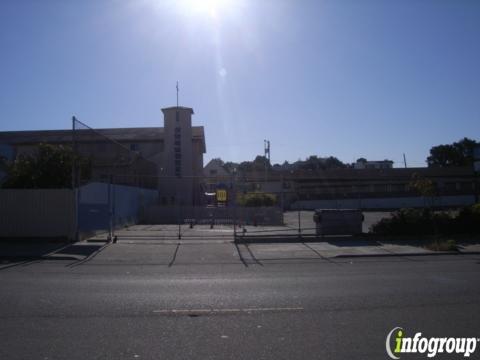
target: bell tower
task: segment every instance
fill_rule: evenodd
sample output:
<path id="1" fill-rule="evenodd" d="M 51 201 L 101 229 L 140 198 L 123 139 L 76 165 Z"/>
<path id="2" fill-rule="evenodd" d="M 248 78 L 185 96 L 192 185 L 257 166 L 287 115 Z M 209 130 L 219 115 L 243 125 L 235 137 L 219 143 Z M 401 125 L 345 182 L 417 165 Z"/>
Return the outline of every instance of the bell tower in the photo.
<path id="1" fill-rule="evenodd" d="M 193 183 L 192 136 L 192 119 L 191 117 L 194 113 L 192 108 L 175 106 L 162 109 L 164 116 L 164 168 L 161 174 L 160 189 L 161 196 L 167 196 L 169 204 L 191 205 L 193 198 Z"/>

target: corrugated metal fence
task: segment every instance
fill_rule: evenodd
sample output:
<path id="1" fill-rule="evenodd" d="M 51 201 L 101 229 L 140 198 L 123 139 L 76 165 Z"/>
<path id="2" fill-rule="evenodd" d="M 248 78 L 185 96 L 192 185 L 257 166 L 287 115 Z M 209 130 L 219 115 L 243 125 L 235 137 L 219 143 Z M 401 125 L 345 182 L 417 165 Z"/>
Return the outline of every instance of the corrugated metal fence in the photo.
<path id="1" fill-rule="evenodd" d="M 0 189 L 0 238 L 19 237 L 31 238 L 40 237 L 63 237 L 72 239 L 74 233 L 75 211 L 74 192 L 69 189 Z"/>

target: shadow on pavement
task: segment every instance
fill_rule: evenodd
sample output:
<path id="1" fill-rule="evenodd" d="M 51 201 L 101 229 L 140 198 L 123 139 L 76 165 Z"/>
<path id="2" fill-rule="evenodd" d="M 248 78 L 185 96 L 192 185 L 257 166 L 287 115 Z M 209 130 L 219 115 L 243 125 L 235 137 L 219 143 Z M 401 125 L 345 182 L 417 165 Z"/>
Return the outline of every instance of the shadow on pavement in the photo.
<path id="1" fill-rule="evenodd" d="M 0 271 L 16 266 L 25 266 L 47 260 L 70 260 L 83 261 L 90 258 L 106 245 L 102 244 L 94 245 L 75 244 L 62 242 L 63 243 L 43 241 L 7 241 L 0 243 Z"/>
<path id="2" fill-rule="evenodd" d="M 0 260 L 31 259 L 36 259 L 41 258 L 47 256 L 64 248 L 70 244 L 64 243 L 42 241 L 37 242 L 33 241 L 2 241 L 0 244 Z"/>
<path id="3" fill-rule="evenodd" d="M 73 255 L 77 255 L 83 256 L 83 258 L 73 263 L 68 265 L 68 267 L 75 267 L 83 264 L 91 260 L 112 243 L 106 243 L 102 245 L 72 245 L 66 249 L 67 253 Z"/>
<path id="4" fill-rule="evenodd" d="M 329 239 L 325 242 L 327 243 L 334 246 L 341 247 L 347 247 L 376 246 L 381 246 L 378 241 L 365 239 L 348 237 L 343 238 Z"/>
<path id="5" fill-rule="evenodd" d="M 172 267 L 175 262 L 177 255 L 179 249 L 181 244 L 179 243 L 178 243 L 175 249 L 174 253 L 172 257 L 172 259 L 168 265 L 168 267 Z"/>
<path id="6" fill-rule="evenodd" d="M 0 241 L 0 271 L 13 267 L 22 265 L 25 266 L 40 261 L 70 245 L 64 242 L 43 240 L 45 239 L 36 241 L 34 240 L 10 239 L 5 241 Z"/>
<path id="7" fill-rule="evenodd" d="M 62 255 L 65 255 L 83 256 L 86 257 L 91 256 L 92 254 L 96 252 L 100 249 L 106 245 L 104 244 L 93 244 L 83 245 L 73 244 L 69 246 L 60 251 Z"/>

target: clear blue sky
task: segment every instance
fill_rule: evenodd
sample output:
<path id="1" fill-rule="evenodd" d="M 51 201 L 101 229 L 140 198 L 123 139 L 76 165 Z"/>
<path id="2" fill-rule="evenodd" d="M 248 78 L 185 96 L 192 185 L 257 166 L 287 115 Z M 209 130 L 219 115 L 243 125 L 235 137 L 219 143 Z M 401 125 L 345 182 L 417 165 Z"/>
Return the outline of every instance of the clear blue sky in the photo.
<path id="1" fill-rule="evenodd" d="M 263 152 L 263 138 L 272 141 L 272 162 L 293 161 L 313 154 L 321 156 L 333 155 L 348 163 L 361 156 L 372 160 L 388 158 L 400 163 L 404 151 L 410 165 L 423 166 L 431 146 L 455 141 L 465 136 L 480 140 L 480 0 L 416 0 L 406 1 L 330 0 L 222 0 L 196 0 L 51 1 L 1 0 L 0 5 L 0 130 L 52 129 L 69 128 L 72 114 L 93 127 L 163 126 L 160 108 L 175 105 L 175 82 L 180 81 L 180 105 L 194 107 L 194 125 L 205 125 L 207 146 L 206 162 L 213 157 L 236 161 L 251 159 Z"/>

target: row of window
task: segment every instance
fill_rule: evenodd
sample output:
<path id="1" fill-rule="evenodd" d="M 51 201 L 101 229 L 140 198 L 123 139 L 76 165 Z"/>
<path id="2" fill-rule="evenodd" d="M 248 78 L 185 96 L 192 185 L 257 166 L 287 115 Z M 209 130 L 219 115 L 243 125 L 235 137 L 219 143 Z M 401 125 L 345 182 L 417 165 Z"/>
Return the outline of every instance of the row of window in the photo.
<path id="1" fill-rule="evenodd" d="M 409 184 L 372 184 L 370 185 L 359 185 L 343 186 L 321 185 L 306 185 L 298 186 L 297 190 L 305 192 L 324 193 L 365 193 L 369 192 L 380 193 L 384 193 L 388 192 L 397 193 L 413 191 Z M 466 192 L 471 191 L 475 188 L 473 182 L 449 182 L 440 184 L 434 184 L 436 189 L 441 192 L 459 191 Z"/>
<path id="2" fill-rule="evenodd" d="M 181 128 L 179 127 L 175 127 L 174 132 L 174 143 L 175 169 L 175 176 L 181 176 L 181 164 L 182 166 L 181 160 L 182 156 L 181 151 Z"/>

